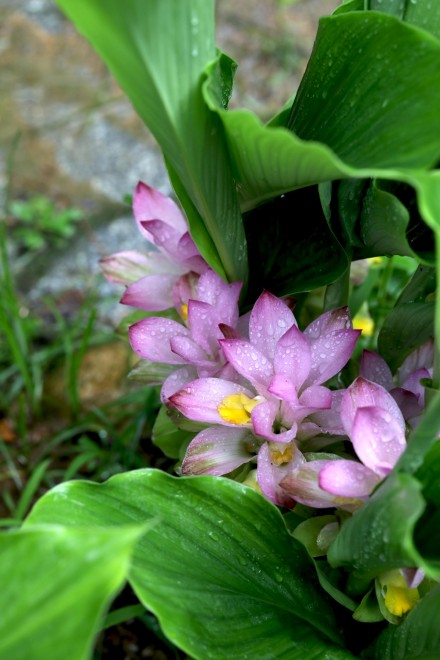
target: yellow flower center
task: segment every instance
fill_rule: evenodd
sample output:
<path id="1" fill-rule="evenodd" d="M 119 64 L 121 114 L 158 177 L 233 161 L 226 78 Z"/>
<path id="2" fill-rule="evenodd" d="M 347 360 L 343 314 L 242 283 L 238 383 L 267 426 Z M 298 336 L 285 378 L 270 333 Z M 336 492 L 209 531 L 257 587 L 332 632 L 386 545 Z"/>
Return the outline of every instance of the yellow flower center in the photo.
<path id="1" fill-rule="evenodd" d="M 252 399 L 242 393 L 240 394 L 234 394 L 226 396 L 218 407 L 219 414 L 224 421 L 238 425 L 243 425 L 249 422 L 253 408 L 260 403 L 257 397 Z"/>
<path id="2" fill-rule="evenodd" d="M 186 321 L 188 320 L 188 304 L 182 304 L 180 308 L 180 314 L 183 320 Z"/>
<path id="3" fill-rule="evenodd" d="M 374 332 L 374 321 L 369 317 L 364 315 L 358 314 L 353 319 L 353 328 L 358 330 L 362 330 L 362 334 L 365 336 L 372 336 Z"/>
<path id="4" fill-rule="evenodd" d="M 420 597 L 417 589 L 410 589 L 407 587 L 387 586 L 385 597 L 385 605 L 392 615 L 399 616 L 399 617 L 412 609 L 418 601 Z"/>
<path id="5" fill-rule="evenodd" d="M 294 449 L 291 443 L 284 445 L 278 444 L 270 447 L 271 449 L 272 459 L 274 463 L 278 466 L 289 462 L 293 457 Z"/>

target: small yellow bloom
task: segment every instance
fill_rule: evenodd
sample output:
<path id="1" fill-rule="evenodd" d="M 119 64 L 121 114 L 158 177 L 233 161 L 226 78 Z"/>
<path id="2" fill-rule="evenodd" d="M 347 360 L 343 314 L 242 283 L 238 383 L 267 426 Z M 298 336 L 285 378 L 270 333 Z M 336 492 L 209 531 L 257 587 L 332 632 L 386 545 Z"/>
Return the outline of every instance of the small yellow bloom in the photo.
<path id="1" fill-rule="evenodd" d="M 402 587 L 388 586 L 386 590 L 385 599 L 385 605 L 392 615 L 399 616 L 399 617 L 412 609 L 420 599 L 419 594 L 417 589 L 410 589 L 407 587 Z"/>
<path id="2" fill-rule="evenodd" d="M 367 261 L 369 265 L 374 266 L 378 266 L 382 265 L 384 260 L 383 257 L 377 256 L 375 257 L 369 258 L 365 261 Z"/>
<path id="3" fill-rule="evenodd" d="M 261 402 L 257 397 L 252 399 L 241 393 L 226 396 L 218 407 L 219 414 L 224 421 L 234 424 L 239 425 L 247 424 L 250 421 L 252 409 Z"/>
<path id="4" fill-rule="evenodd" d="M 379 579 L 384 595 L 385 606 L 391 614 L 400 617 L 412 609 L 420 599 L 419 593 L 417 588 L 413 589 L 408 588 L 404 577 L 399 570 L 391 570 L 381 576 Z"/>
<path id="5" fill-rule="evenodd" d="M 353 328 L 362 330 L 362 334 L 365 336 L 372 336 L 374 332 L 374 321 L 369 316 L 362 314 L 357 314 L 353 319 Z"/>

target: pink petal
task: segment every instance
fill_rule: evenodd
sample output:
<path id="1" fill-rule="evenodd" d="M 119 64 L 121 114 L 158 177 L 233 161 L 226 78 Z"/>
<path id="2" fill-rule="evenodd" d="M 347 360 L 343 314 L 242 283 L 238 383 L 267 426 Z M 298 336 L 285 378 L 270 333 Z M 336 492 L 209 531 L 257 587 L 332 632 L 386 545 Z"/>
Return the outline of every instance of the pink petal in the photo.
<path id="1" fill-rule="evenodd" d="M 238 301 L 242 285 L 239 281 L 228 285 L 217 273 L 208 268 L 200 277 L 197 289 L 197 296 L 198 300 L 209 304 L 216 308 L 220 314 L 219 321 L 228 325 L 235 326 L 238 320 Z"/>
<path id="2" fill-rule="evenodd" d="M 181 236 L 174 228 L 161 220 L 151 220 L 147 221 L 142 221 L 141 225 L 152 237 L 154 244 L 166 254 L 171 256 L 176 263 L 180 263 L 179 252 L 178 247 Z"/>
<path id="3" fill-rule="evenodd" d="M 343 368 L 350 358 L 354 349 L 357 340 L 360 334 L 360 330 L 339 330 L 331 333 L 323 334 L 311 343 L 311 349 L 312 359 L 310 373 L 303 386 L 307 387 L 314 384 L 322 384 L 338 373 Z"/>
<path id="4" fill-rule="evenodd" d="M 409 422 L 412 426 L 414 423 L 414 419 L 421 415 L 424 406 L 420 404 L 416 395 L 408 390 L 399 387 L 391 389 L 390 393 L 399 407 L 405 420 Z"/>
<path id="5" fill-rule="evenodd" d="M 264 443 L 261 448 L 258 455 L 257 482 L 264 496 L 271 501 L 279 506 L 283 506 L 287 508 L 293 508 L 296 502 L 279 484 L 295 467 L 305 461 L 301 453 L 295 448 L 294 455 L 291 462 L 280 465 L 276 465 L 273 460 L 273 456 L 268 443 Z"/>
<path id="6" fill-rule="evenodd" d="M 327 465 L 333 461 L 327 460 L 316 460 L 302 465 L 286 476 L 280 483 L 281 487 L 293 498 L 300 503 L 315 508 L 325 508 L 334 507 L 345 508 L 345 502 L 341 503 L 340 499 L 324 490 L 319 486 L 318 479 L 320 471 Z M 348 502 L 349 507 L 352 504 Z"/>
<path id="7" fill-rule="evenodd" d="M 378 354 L 372 351 L 364 350 L 361 361 L 359 374 L 366 379 L 381 385 L 388 391 L 392 389 L 394 385 L 391 370 L 383 358 Z"/>
<path id="8" fill-rule="evenodd" d="M 185 386 L 197 378 L 197 373 L 194 366 L 186 366 L 172 372 L 164 382 L 161 389 L 161 399 L 162 403 L 168 406 L 170 397 Z"/>
<path id="9" fill-rule="evenodd" d="M 196 245 L 195 244 L 188 231 L 181 236 L 177 245 L 178 260 L 187 267 L 187 269 L 195 272 L 201 274 L 208 269 L 208 265 L 204 259 L 201 256 Z"/>
<path id="10" fill-rule="evenodd" d="M 434 343 L 433 339 L 430 339 L 415 350 L 405 359 L 398 371 L 398 382 L 401 386 L 405 380 L 415 371 L 421 368 L 431 369 L 433 367 L 434 357 Z"/>
<path id="11" fill-rule="evenodd" d="M 219 323 L 219 328 L 223 338 L 228 339 L 240 339 L 242 338 L 239 332 L 234 328 L 228 325 L 223 323 Z"/>
<path id="12" fill-rule="evenodd" d="M 341 409 L 341 419 L 347 435 L 351 436 L 351 431 L 355 415 L 358 409 L 364 407 L 376 406 L 390 413 L 398 422 L 403 432 L 405 431 L 405 423 L 401 411 L 391 395 L 380 385 L 367 380 L 359 376 L 346 390 L 342 398 Z"/>
<path id="13" fill-rule="evenodd" d="M 134 351 L 143 358 L 156 362 L 163 362 L 169 364 L 180 364 L 185 363 L 183 359 L 171 351 L 170 344 L 170 339 L 177 335 L 189 336 L 189 331 L 179 323 L 170 319 L 158 317 L 153 317 L 140 320 L 129 328 L 129 337 L 130 343 Z"/>
<path id="14" fill-rule="evenodd" d="M 271 380 L 268 389 L 269 392 L 278 398 L 297 406 L 299 405 L 297 389 L 289 376 L 281 374 L 275 374 Z"/>
<path id="15" fill-rule="evenodd" d="M 321 489 L 339 497 L 360 499 L 367 498 L 374 488 L 382 479 L 371 470 L 360 463 L 349 460 L 336 460 L 328 462 L 320 471 L 318 483 Z"/>
<path id="16" fill-rule="evenodd" d="M 330 409 L 332 404 L 332 391 L 325 387 L 318 385 L 313 385 L 302 392 L 299 402 L 302 407 L 307 408 L 310 412 L 305 413 L 308 415 L 318 410 L 326 409 Z"/>
<path id="17" fill-rule="evenodd" d="M 256 435 L 277 443 L 286 443 L 290 442 L 295 438 L 297 430 L 297 425 L 294 421 L 289 428 L 275 432 L 273 427 L 283 423 L 278 421 L 278 417 L 280 410 L 280 406 L 278 402 L 266 401 L 259 404 L 252 410 L 251 417 L 254 430 Z"/>
<path id="18" fill-rule="evenodd" d="M 255 457 L 255 451 L 251 453 L 250 449 L 255 448 L 255 437 L 246 429 L 214 426 L 199 433 L 192 441 L 188 447 L 182 465 L 182 475 L 198 475 L 202 474 L 223 475 L 233 471 L 241 465 L 250 461 Z"/>
<path id="19" fill-rule="evenodd" d="M 352 324 L 350 312 L 348 307 L 342 307 L 337 309 L 326 312 L 320 316 L 305 329 L 304 334 L 310 341 L 312 343 L 321 337 L 330 334 L 343 330 L 348 330 L 352 329 Z"/>
<path id="20" fill-rule="evenodd" d="M 249 325 L 249 334 L 251 343 L 262 353 L 271 359 L 274 357 L 276 346 L 279 340 L 296 322 L 293 314 L 287 305 L 280 299 L 265 291 L 260 296 L 256 302 L 250 316 Z"/>
<path id="21" fill-rule="evenodd" d="M 192 420 L 221 425 L 237 428 L 237 425 L 230 424 L 221 417 L 218 412 L 218 407 L 227 396 L 242 393 L 252 399 L 255 395 L 250 390 L 235 383 L 217 378 L 201 378 L 190 383 L 180 390 L 170 398 L 171 403 L 187 417 Z"/>
<path id="22" fill-rule="evenodd" d="M 203 367 L 212 367 L 212 361 L 204 350 L 189 336 L 178 335 L 171 338 L 170 341 L 170 346 L 172 351 L 179 356 L 186 362 L 193 365 Z"/>
<path id="23" fill-rule="evenodd" d="M 226 358 L 240 374 L 250 381 L 258 390 L 264 391 L 269 384 L 273 374 L 273 368 L 271 363 L 264 354 L 263 354 L 249 342 L 239 339 L 225 340 L 219 341 Z"/>
<path id="24" fill-rule="evenodd" d="M 276 374 L 287 374 L 294 384 L 298 391 L 309 374 L 311 366 L 311 350 L 307 340 L 297 327 L 294 324 L 288 331 L 283 334 L 276 345 L 274 357 L 274 366 Z"/>
<path id="25" fill-rule="evenodd" d="M 171 198 L 164 195 L 157 190 L 142 182 L 139 182 L 134 193 L 133 204 L 133 211 L 138 227 L 141 232 L 149 241 L 154 242 L 152 236 L 140 225 L 144 221 L 160 219 L 164 221 L 176 230 L 181 234 L 187 231 L 188 227 L 185 219 L 178 207 Z"/>
<path id="26" fill-rule="evenodd" d="M 173 288 L 172 296 L 173 298 L 173 305 L 180 313 L 183 305 L 187 305 L 190 299 L 196 298 L 196 293 L 199 276 L 193 272 L 189 272 L 177 278 Z"/>
<path id="27" fill-rule="evenodd" d="M 194 300 L 190 300 L 188 304 L 188 321 L 192 336 L 197 343 L 204 348 L 207 354 L 214 356 L 218 355 L 219 347 L 218 340 L 222 338 L 222 333 L 219 327 L 219 321 L 216 308 L 210 304 Z"/>
<path id="28" fill-rule="evenodd" d="M 153 312 L 166 310 L 173 306 L 173 288 L 177 280 L 175 275 L 162 275 L 148 275 L 133 283 L 128 286 L 123 295 L 120 302 L 123 304 L 147 311 Z"/>
<path id="29" fill-rule="evenodd" d="M 425 574 L 423 570 L 419 568 L 403 568 L 399 569 L 401 573 L 404 577 L 406 581 L 408 589 L 414 589 L 418 587 L 421 583 L 425 577 Z"/>
<path id="30" fill-rule="evenodd" d="M 135 251 L 123 251 L 98 260 L 102 271 L 107 280 L 114 283 L 127 285 L 153 272 L 157 273 L 164 272 L 170 273 L 170 268 L 162 272 L 149 256 Z M 151 253 L 163 260 L 169 265 L 168 261 L 161 253 Z"/>
<path id="31" fill-rule="evenodd" d="M 235 370 L 233 366 L 229 362 L 225 362 L 227 363 L 216 372 L 215 376 L 222 379 L 231 381 L 244 387 L 249 389 L 249 382 Z"/>
<path id="32" fill-rule="evenodd" d="M 390 472 L 405 449 L 406 443 L 404 430 L 391 413 L 376 406 L 359 408 L 356 413 L 352 427 L 351 438 L 356 454 L 365 465 L 377 474 L 383 477 Z"/>
<path id="33" fill-rule="evenodd" d="M 424 385 L 421 383 L 421 379 L 430 379 L 431 375 L 429 371 L 425 368 L 419 368 L 408 376 L 402 384 L 402 388 L 408 390 L 414 394 L 417 398 L 421 406 L 424 407 L 425 389 Z"/>
<path id="34" fill-rule="evenodd" d="M 249 339 L 249 325 L 251 312 L 248 312 L 239 317 L 237 322 L 236 327 L 240 337 L 244 339 Z"/>
<path id="35" fill-rule="evenodd" d="M 341 406 L 342 398 L 346 390 L 336 390 L 331 392 L 332 400 L 330 409 L 313 413 L 310 418 L 315 424 L 317 424 L 324 433 L 328 433 L 334 435 L 345 435 L 345 430 L 342 424 L 341 417 Z"/>

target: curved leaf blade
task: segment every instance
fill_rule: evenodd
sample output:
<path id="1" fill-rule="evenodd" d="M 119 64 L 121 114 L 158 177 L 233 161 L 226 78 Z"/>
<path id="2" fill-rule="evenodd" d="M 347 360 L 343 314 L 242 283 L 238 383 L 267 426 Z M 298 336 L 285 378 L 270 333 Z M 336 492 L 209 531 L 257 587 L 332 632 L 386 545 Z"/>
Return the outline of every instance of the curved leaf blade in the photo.
<path id="1" fill-rule="evenodd" d="M 117 530 L 97 529 L 91 534 L 90 529 L 68 528 L 57 525 L 48 525 L 0 534 L 0 579 L 2 586 L 0 593 L 0 657 L 18 660 L 58 660 L 66 655 L 67 648 L 69 660 L 81 660 L 90 657 L 93 639 L 99 628 L 99 624 L 111 599 L 121 587 L 126 576 L 131 552 L 142 528 L 128 528 Z"/>
<path id="2" fill-rule="evenodd" d="M 440 43 L 430 35 L 387 14 L 355 11 L 321 20 L 312 56 L 293 105 L 288 127 L 303 139 L 319 141 L 327 145 L 343 160 L 354 167 L 401 168 L 428 167 L 437 161 L 440 155 Z"/>
<path id="3" fill-rule="evenodd" d="M 50 520 L 67 519 L 71 525 L 122 525 L 159 516 L 160 521 L 139 543 L 134 552 L 130 580 L 141 601 L 157 615 L 167 636 L 195 658 L 286 658 L 350 658 L 350 654 L 331 643 L 339 641 L 331 607 L 319 588 L 313 565 L 303 546 L 289 535 L 278 510 L 254 491 L 229 480 L 215 477 L 183 478 L 177 479 L 156 470 L 141 470 L 114 477 L 102 485 L 84 482 L 73 482 L 57 487 L 41 499 L 28 519 L 28 524 Z"/>

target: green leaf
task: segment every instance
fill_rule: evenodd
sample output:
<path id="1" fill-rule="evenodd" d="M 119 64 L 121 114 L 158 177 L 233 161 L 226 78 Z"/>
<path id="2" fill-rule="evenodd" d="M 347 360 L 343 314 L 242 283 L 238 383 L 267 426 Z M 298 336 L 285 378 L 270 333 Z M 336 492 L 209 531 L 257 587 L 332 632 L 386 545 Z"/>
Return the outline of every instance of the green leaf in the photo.
<path id="1" fill-rule="evenodd" d="M 246 252 L 244 232 L 223 132 L 218 117 L 207 108 L 201 94 L 201 71 L 216 55 L 214 37 L 214 0 L 176 0 L 108 0 L 104 3 L 99 0 L 57 0 L 59 5 L 99 53 L 162 148 L 170 171 L 171 178 L 188 217 L 193 237 L 204 257 L 221 274 L 226 274 L 232 280 L 244 279 L 246 274 Z M 222 100 L 227 105 L 228 97 Z"/>
<path id="2" fill-rule="evenodd" d="M 435 302 L 413 302 L 398 305 L 389 313 L 381 329 L 378 340 L 378 347 L 380 353 L 388 363 L 393 372 L 410 353 L 434 335 L 434 324 Z"/>
<path id="3" fill-rule="evenodd" d="M 353 613 L 353 618 L 357 621 L 369 623 L 378 622 L 384 619 L 379 606 L 374 587 L 372 587 L 364 596 L 360 604 Z"/>
<path id="4" fill-rule="evenodd" d="M 379 660 L 413 660 L 417 658 L 425 660 L 436 660 L 440 655 L 440 631 L 438 615 L 440 608 L 440 586 L 436 586 L 433 590 L 424 596 L 402 622 L 399 626 L 389 626 L 377 639 L 368 657 L 373 657 Z"/>
<path id="5" fill-rule="evenodd" d="M 425 302 L 430 295 L 436 290 L 436 273 L 434 268 L 424 265 L 419 265 L 413 275 L 411 279 L 399 297 L 396 305 L 415 302 Z"/>
<path id="6" fill-rule="evenodd" d="M 166 456 L 175 459 L 182 459 L 189 443 L 194 437 L 195 433 L 190 431 L 184 430 L 179 428 L 173 423 L 168 414 L 167 408 L 163 405 L 160 409 L 152 431 L 152 440 L 153 444 L 160 448 Z"/>
<path id="7" fill-rule="evenodd" d="M 410 436 L 407 447 L 404 453 L 400 458 L 395 469 L 413 474 L 422 466 L 426 456 L 438 439 L 440 412 L 440 392 L 436 392 L 434 397 L 427 407 L 420 423 Z"/>
<path id="8" fill-rule="evenodd" d="M 204 96 L 210 108 L 219 115 L 226 133 L 235 177 L 243 211 L 249 211 L 264 202 L 296 189 L 336 179 L 379 177 L 383 179 L 403 181 L 416 188 L 420 210 L 424 220 L 434 229 L 439 226 L 440 208 L 440 172 L 426 173 L 414 170 L 384 169 L 375 162 L 372 167 L 357 169 L 342 161 L 327 145 L 303 140 L 279 125 L 279 116 L 274 123 L 265 126 L 248 110 L 226 111 L 219 101 L 222 87 L 228 87 L 232 62 L 225 54 L 221 54 L 206 70 L 206 79 L 203 89 Z M 305 208 L 300 215 L 296 207 L 293 217 L 297 224 L 302 225 L 303 212 L 307 212 L 309 232 L 313 232 L 313 224 L 320 224 Z M 408 29 L 411 43 L 415 38 L 421 40 L 419 45 L 421 49 L 425 39 L 432 40 L 403 25 L 403 30 Z M 361 189 L 366 185 L 361 181 L 352 183 Z M 419 139 L 425 141 L 425 135 L 417 122 L 420 130 Z M 391 79 L 387 83 L 390 89 L 395 89 Z M 383 16 L 383 20 L 394 23 L 392 18 Z M 313 112 L 313 108 L 304 108 L 304 113 Z M 395 74 L 390 67 L 390 73 L 385 73 L 391 77 Z M 436 49 L 437 60 L 440 56 L 440 49 Z M 336 110 L 330 109 L 330 114 L 338 114 Z M 404 90 L 411 95 L 412 90 Z M 253 248 L 248 250 L 252 256 Z"/>
<path id="9" fill-rule="evenodd" d="M 430 0 L 370 0 L 370 9 L 376 11 L 380 11 L 392 14 L 397 17 L 429 32 L 439 39 L 440 37 L 440 5 Z"/>
<path id="10" fill-rule="evenodd" d="M 67 528 L 59 525 L 40 526 L 33 528 L 29 525 L 23 530 L 0 534 L 0 579 L 2 586 L 0 593 L 0 657 L 18 660 L 58 660 L 68 654 L 69 660 L 82 660 L 90 657 L 92 644 L 107 606 L 124 582 L 133 545 L 142 528 L 96 529 Z"/>
<path id="11" fill-rule="evenodd" d="M 157 363 L 146 360 L 140 360 L 130 371 L 128 374 L 129 379 L 149 385 L 155 385 L 162 384 L 167 377 L 175 370 L 175 365 L 170 365 L 163 363 Z"/>
<path id="12" fill-rule="evenodd" d="M 415 538 L 418 546 L 423 555 L 429 558 L 430 562 L 435 563 L 440 570 L 440 547 L 438 530 L 440 525 L 440 483 L 439 476 L 440 454 L 440 443 L 436 434 L 435 439 L 430 448 L 425 454 L 423 464 L 416 472 L 416 476 L 423 485 L 423 494 L 427 502 L 427 509 L 417 525 Z"/>
<path id="13" fill-rule="evenodd" d="M 390 256 L 396 254 L 410 256 L 416 256 L 410 248 L 406 239 L 406 231 L 409 221 L 409 213 L 406 207 L 393 195 L 388 192 L 378 189 L 377 182 L 369 187 L 365 198 L 361 216 L 361 233 L 363 241 L 368 247 L 369 256 L 386 255 Z"/>
<path id="14" fill-rule="evenodd" d="M 339 640 L 332 609 L 319 588 L 312 562 L 303 546 L 289 535 L 278 510 L 253 490 L 226 479 L 217 477 L 175 478 L 156 470 L 140 470 L 114 477 L 102 485 L 76 481 L 57 487 L 42 498 L 32 512 L 28 523 L 63 520 L 74 526 L 122 525 L 157 517 L 161 520 L 138 544 L 134 552 L 129 579 L 140 600 L 157 615 L 166 635 L 194 658 L 222 660 L 228 658 L 294 659 L 306 657 L 311 660 L 349 658 L 353 656 L 331 643 Z"/>
<path id="15" fill-rule="evenodd" d="M 440 43 L 429 35 L 387 14 L 355 11 L 321 20 L 310 62 L 295 99 L 288 127 L 303 139 L 317 141 L 328 145 L 343 161 L 355 167 L 395 168 L 400 167 L 427 167 L 436 162 L 440 155 Z"/>
<path id="16" fill-rule="evenodd" d="M 347 256 L 329 226 L 322 211 L 317 185 L 285 194 L 281 197 L 258 207 L 245 216 L 245 225 L 249 251 L 250 281 L 247 300 L 250 305 L 264 288 L 279 296 L 311 290 L 334 281 L 346 270 L 349 264 Z M 298 209 L 305 209 L 310 222 L 305 222 L 302 213 L 298 213 Z"/>

